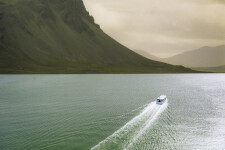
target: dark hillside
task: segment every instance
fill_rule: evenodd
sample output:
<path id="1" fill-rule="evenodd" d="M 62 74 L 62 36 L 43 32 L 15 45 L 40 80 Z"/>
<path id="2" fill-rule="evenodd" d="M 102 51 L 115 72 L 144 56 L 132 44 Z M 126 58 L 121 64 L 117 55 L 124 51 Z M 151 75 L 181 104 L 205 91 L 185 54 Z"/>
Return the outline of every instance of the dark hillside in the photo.
<path id="1" fill-rule="evenodd" d="M 192 72 L 194 71 L 180 66 L 175 66 L 150 60 L 143 57 L 123 46 L 104 33 L 94 21 L 94 19 L 86 10 L 82 0 L 4 0 L 0 0 L 0 73 L 159 73 Z"/>

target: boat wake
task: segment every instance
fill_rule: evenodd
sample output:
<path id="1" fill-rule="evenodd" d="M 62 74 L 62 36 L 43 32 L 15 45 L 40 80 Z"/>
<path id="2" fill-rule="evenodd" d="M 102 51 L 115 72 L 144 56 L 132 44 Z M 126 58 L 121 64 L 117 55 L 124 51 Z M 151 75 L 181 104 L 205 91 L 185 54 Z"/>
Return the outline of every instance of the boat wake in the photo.
<path id="1" fill-rule="evenodd" d="M 105 150 L 116 149 L 118 150 L 130 149 L 139 138 L 141 138 L 145 131 L 149 129 L 154 121 L 159 117 L 162 112 L 166 109 L 168 105 L 168 101 L 167 101 L 162 105 L 157 105 L 156 102 L 152 102 L 147 105 L 140 113 L 140 114 L 135 117 L 121 128 L 108 137 L 92 148 L 90 149 L 93 150 Z"/>

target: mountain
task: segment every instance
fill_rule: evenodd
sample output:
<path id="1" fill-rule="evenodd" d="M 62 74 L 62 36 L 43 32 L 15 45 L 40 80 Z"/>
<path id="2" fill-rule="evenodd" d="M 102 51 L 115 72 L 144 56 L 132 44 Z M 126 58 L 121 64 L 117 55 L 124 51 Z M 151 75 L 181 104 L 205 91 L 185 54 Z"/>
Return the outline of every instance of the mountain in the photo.
<path id="1" fill-rule="evenodd" d="M 164 58 L 162 58 L 152 55 L 145 51 L 141 50 L 133 50 L 133 51 L 142 56 L 149 59 L 161 62 L 165 61 L 164 60 Z"/>
<path id="2" fill-rule="evenodd" d="M 125 47 L 107 35 L 101 30 L 100 26 L 95 23 L 94 19 L 87 11 L 82 0 L 0 0 L 0 73 L 169 73 L 190 72 L 194 72 L 193 70 L 185 68 L 181 66 L 175 66 L 150 60 L 141 56 Z"/>
<path id="3" fill-rule="evenodd" d="M 163 62 L 164 62 L 175 65 L 182 65 L 188 67 L 214 67 L 221 66 L 225 65 L 225 45 L 220 45 L 222 46 L 212 47 L 203 47 L 199 49 L 191 51 L 186 52 L 181 54 L 176 55 L 172 57 L 164 59 Z"/>
<path id="4" fill-rule="evenodd" d="M 210 72 L 221 73 L 225 73 L 225 64 L 224 66 L 212 67 L 207 67 L 203 68 L 205 67 L 201 68 L 191 68 L 194 70 L 202 71 L 206 72 Z"/>
<path id="5" fill-rule="evenodd" d="M 176 65 L 181 65 L 192 68 L 194 70 L 202 71 L 207 72 L 225 72 L 225 45 L 220 45 L 222 46 L 212 47 L 203 47 L 199 49 L 186 52 L 176 55 L 172 57 L 166 58 L 160 58 L 150 54 L 142 50 L 133 50 L 137 53 L 149 59 L 157 61 L 171 64 Z"/>

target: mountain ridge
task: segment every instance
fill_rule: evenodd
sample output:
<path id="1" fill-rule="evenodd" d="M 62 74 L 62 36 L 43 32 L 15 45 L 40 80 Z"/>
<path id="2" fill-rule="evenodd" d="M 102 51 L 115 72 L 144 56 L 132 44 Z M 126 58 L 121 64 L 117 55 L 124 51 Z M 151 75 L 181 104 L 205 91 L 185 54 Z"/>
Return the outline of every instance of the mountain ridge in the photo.
<path id="1" fill-rule="evenodd" d="M 167 73 L 196 72 L 181 66 L 175 66 L 147 59 L 130 50 L 107 35 L 102 31 L 99 25 L 95 23 L 94 19 L 86 9 L 82 0 L 38 0 L 34 1 L 30 0 L 10 0 L 8 1 L 0 0 L 0 73 Z"/>
<path id="2" fill-rule="evenodd" d="M 165 59 L 164 62 L 166 62 L 175 65 L 182 65 L 184 66 L 193 68 L 194 67 L 215 67 L 225 65 L 225 45 L 222 45 L 213 47 L 207 46 L 205 46 L 195 50 L 185 52 L 171 57 Z"/>
<path id="3" fill-rule="evenodd" d="M 160 61 L 158 62 L 163 62 L 163 59 L 165 58 L 161 58 L 151 54 L 143 50 L 139 50 L 135 49 L 137 50 L 132 50 L 142 56 L 147 58 L 151 60 Z"/>
<path id="4" fill-rule="evenodd" d="M 219 71 L 220 69 L 218 68 L 222 68 L 224 67 L 220 67 L 225 65 L 225 45 L 220 45 L 218 46 L 211 47 L 209 46 L 205 46 L 198 49 L 185 52 L 181 53 L 171 57 L 165 58 L 160 58 L 156 56 L 150 54 L 142 50 L 134 50 L 134 51 L 143 56 L 150 59 L 158 61 L 175 65 L 180 65 L 194 69 L 200 69 L 199 71 L 210 69 L 207 71 L 209 71 L 214 68 L 214 69 Z"/>

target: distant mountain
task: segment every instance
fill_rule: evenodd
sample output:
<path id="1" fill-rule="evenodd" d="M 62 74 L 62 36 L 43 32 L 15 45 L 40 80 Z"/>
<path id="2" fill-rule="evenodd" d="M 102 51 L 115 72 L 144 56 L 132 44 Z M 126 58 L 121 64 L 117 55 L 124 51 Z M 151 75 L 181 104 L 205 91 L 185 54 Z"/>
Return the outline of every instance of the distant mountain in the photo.
<path id="1" fill-rule="evenodd" d="M 141 50 L 132 50 L 135 52 L 142 56 L 143 56 L 149 59 L 161 62 L 165 61 L 164 60 L 164 59 L 150 54 L 148 52 Z"/>
<path id="2" fill-rule="evenodd" d="M 150 54 L 148 52 L 141 50 L 133 50 L 137 53 L 149 59 L 157 61 L 171 64 L 176 65 L 182 65 L 187 67 L 191 67 L 194 70 L 202 71 L 207 72 L 225 72 L 225 45 L 220 45 L 222 46 L 212 47 L 203 47 L 199 49 L 182 53 L 168 58 L 160 58 Z"/>
<path id="3" fill-rule="evenodd" d="M 221 45 L 223 46 L 211 47 L 203 47 L 199 49 L 191 51 L 190 51 L 180 54 L 174 56 L 163 60 L 163 62 L 164 62 L 175 65 L 182 65 L 188 67 L 214 67 L 221 66 L 225 65 L 225 45 Z"/>
<path id="4" fill-rule="evenodd" d="M 224 66 L 212 67 L 198 68 L 192 68 L 192 69 L 205 72 L 210 72 L 221 73 L 225 73 L 225 64 Z"/>
<path id="5" fill-rule="evenodd" d="M 163 73 L 186 72 L 194 72 L 193 70 L 185 68 L 181 66 L 175 66 L 147 59 L 133 52 L 116 41 L 104 33 L 94 21 L 94 17 L 90 16 L 81 0 L 0 0 L 0 73 Z"/>

